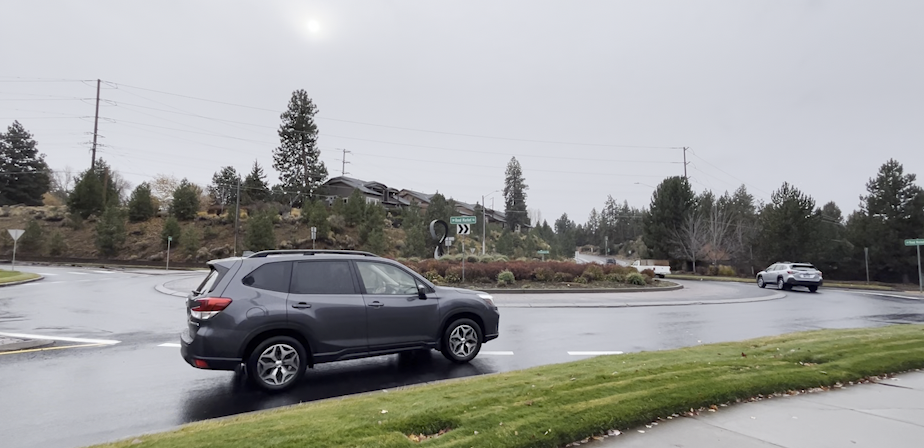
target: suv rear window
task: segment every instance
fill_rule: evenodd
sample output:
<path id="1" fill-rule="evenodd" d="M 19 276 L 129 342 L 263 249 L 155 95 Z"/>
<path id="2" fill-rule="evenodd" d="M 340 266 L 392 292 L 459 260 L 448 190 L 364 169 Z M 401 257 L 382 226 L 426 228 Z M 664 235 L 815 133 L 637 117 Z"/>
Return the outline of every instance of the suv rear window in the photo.
<path id="1" fill-rule="evenodd" d="M 295 266 L 291 289 L 291 294 L 357 294 L 352 272 L 349 261 L 314 261 L 310 262 L 299 262 Z"/>
<path id="2" fill-rule="evenodd" d="M 809 264 L 794 264 L 791 269 L 803 271 L 810 270 L 816 270 L 816 269 L 813 265 Z"/>
<path id="3" fill-rule="evenodd" d="M 242 283 L 246 286 L 266 290 L 280 292 L 288 292 L 292 266 L 292 262 L 277 262 L 264 264 L 243 278 Z"/>

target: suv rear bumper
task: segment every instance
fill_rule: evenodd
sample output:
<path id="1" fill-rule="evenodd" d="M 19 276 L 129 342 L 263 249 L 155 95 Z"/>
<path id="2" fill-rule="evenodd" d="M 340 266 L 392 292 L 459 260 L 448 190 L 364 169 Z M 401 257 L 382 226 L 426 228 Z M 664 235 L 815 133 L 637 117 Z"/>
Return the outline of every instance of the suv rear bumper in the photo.
<path id="1" fill-rule="evenodd" d="M 196 368 L 214 370 L 225 370 L 234 371 L 243 361 L 238 358 L 220 358 L 201 356 L 202 350 L 202 338 L 192 339 L 185 330 L 181 335 L 180 342 L 180 349 L 181 355 L 187 363 Z"/>
<path id="2" fill-rule="evenodd" d="M 813 280 L 802 280 L 793 278 L 789 278 L 786 282 L 787 285 L 794 286 L 807 286 L 805 287 L 814 286 L 819 287 L 823 285 L 823 279 Z"/>

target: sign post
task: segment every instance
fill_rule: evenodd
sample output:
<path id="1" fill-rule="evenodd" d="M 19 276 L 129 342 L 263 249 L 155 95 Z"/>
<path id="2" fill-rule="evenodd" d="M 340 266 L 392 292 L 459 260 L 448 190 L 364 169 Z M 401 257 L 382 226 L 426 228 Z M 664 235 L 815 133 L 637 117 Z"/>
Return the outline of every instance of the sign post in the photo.
<path id="1" fill-rule="evenodd" d="M 469 235 L 471 232 L 471 224 L 476 224 L 478 219 L 474 216 L 454 216 L 450 218 L 450 224 L 458 225 L 456 234 L 462 236 Z M 464 283 L 465 277 L 465 254 L 464 237 L 461 241 L 462 246 L 461 250 L 462 256 L 462 280 Z"/>
<path id="2" fill-rule="evenodd" d="M 172 236 L 168 236 L 168 244 L 166 258 L 166 270 L 169 270 L 170 252 L 171 245 L 172 241 Z"/>
<path id="3" fill-rule="evenodd" d="M 310 234 L 312 241 L 312 249 L 315 249 L 315 243 L 317 235 L 317 228 L 315 227 L 310 227 Z"/>
<path id="4" fill-rule="evenodd" d="M 918 269 L 919 285 L 919 292 L 924 293 L 924 277 L 922 277 L 921 254 L 921 246 L 924 245 L 924 237 L 919 239 L 906 239 L 904 242 L 906 246 L 916 246 L 917 252 Z"/>
<path id="5" fill-rule="evenodd" d="M 542 258 L 542 261 L 544 261 L 544 255 L 549 254 L 549 251 L 547 250 L 539 250 L 538 249 L 537 254 L 540 254 Z"/>
<path id="6" fill-rule="evenodd" d="M 8 229 L 8 231 L 14 241 L 14 246 L 12 258 L 11 271 L 15 269 L 15 259 L 17 247 L 17 242 L 24 232 L 24 230 L 20 229 Z"/>

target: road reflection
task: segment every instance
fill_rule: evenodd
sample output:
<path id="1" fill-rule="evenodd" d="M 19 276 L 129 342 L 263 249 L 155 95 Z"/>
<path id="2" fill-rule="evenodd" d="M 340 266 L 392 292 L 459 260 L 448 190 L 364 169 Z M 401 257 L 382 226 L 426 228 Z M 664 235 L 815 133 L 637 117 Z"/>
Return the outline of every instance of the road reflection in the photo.
<path id="1" fill-rule="evenodd" d="M 184 399 L 181 424 L 329 398 L 454 378 L 474 376 L 498 371 L 491 363 L 475 361 L 469 364 L 454 364 L 435 351 L 419 353 L 388 356 L 318 365 L 308 370 L 298 386 L 287 392 L 276 394 L 266 393 L 250 385 L 242 373 L 229 374 L 213 386 L 194 390 Z"/>

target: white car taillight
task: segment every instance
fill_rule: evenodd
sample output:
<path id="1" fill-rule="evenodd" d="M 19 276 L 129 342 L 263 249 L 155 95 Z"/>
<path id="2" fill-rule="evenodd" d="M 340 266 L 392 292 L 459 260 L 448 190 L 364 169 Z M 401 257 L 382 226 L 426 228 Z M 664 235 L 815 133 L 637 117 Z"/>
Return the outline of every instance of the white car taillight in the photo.
<path id="1" fill-rule="evenodd" d="M 198 305 L 190 309 L 191 317 L 201 320 L 206 320 L 223 311 L 233 301 L 228 298 L 202 298 L 196 300 Z"/>

